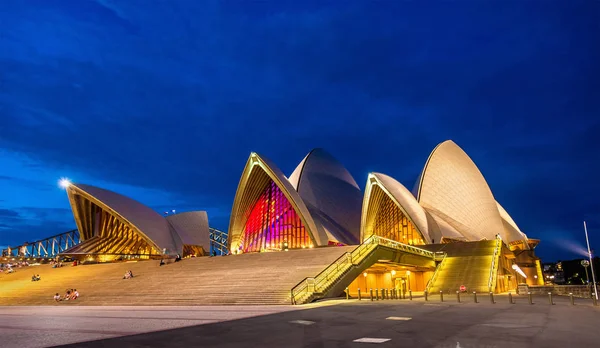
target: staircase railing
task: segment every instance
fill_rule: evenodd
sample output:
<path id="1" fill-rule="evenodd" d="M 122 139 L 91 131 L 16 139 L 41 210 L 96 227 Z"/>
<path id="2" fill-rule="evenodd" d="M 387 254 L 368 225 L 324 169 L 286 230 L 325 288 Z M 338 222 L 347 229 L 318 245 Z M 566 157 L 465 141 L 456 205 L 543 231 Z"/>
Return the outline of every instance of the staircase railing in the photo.
<path id="1" fill-rule="evenodd" d="M 384 238 L 374 235 L 366 240 L 351 252 L 346 252 L 328 266 L 315 277 L 308 277 L 304 279 L 291 289 L 291 304 L 297 304 L 302 303 L 316 293 L 322 293 L 328 290 L 331 285 L 350 270 L 354 266 L 358 265 L 379 246 L 382 246 L 406 252 L 431 258 L 435 260 L 436 254 L 430 251 Z"/>
<path id="2" fill-rule="evenodd" d="M 497 276 L 497 272 L 499 265 L 499 258 L 501 250 L 502 245 L 502 241 L 500 238 L 496 238 L 493 257 L 492 256 L 492 260 L 488 282 L 488 291 L 492 292 L 496 282 Z"/>
<path id="3" fill-rule="evenodd" d="M 443 254 L 441 258 L 441 261 L 437 266 L 432 276 L 428 282 L 425 288 L 425 290 L 429 293 L 435 282 L 441 269 L 442 268 L 447 255 L 448 254 L 444 253 Z M 435 253 L 438 254 L 439 252 Z"/>

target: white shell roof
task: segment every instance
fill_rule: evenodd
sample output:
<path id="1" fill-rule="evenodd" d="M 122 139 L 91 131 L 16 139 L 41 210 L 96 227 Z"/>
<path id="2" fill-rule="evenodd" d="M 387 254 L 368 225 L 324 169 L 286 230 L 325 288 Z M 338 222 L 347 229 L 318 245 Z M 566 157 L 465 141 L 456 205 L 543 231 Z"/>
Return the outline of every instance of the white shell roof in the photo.
<path id="1" fill-rule="evenodd" d="M 135 200 L 115 192 L 89 185 L 81 184 L 71 184 L 68 189 L 77 191 L 78 189 L 83 191 L 114 211 L 132 224 L 142 233 L 157 245 L 161 249 L 166 248 L 168 253 L 174 253 L 179 251 L 178 237 L 174 235 L 170 225 L 165 218 L 149 207 Z"/>
<path id="2" fill-rule="evenodd" d="M 208 251 L 210 247 L 209 228 L 208 216 L 206 211 L 190 211 L 167 216 L 167 220 L 173 227 L 176 231 L 182 243 L 190 245 L 198 245 L 203 247 L 205 251 Z"/>
<path id="3" fill-rule="evenodd" d="M 421 206 L 428 210 L 435 211 L 438 218 L 449 217 L 445 222 L 464 235 L 470 240 L 485 239 L 494 239 L 497 234 L 505 235 L 505 230 L 493 195 L 485 179 L 475 164 L 465 152 L 452 141 L 445 141 L 437 146 L 430 155 L 420 178 L 417 200 Z"/>
<path id="4" fill-rule="evenodd" d="M 397 202 L 417 229 L 423 236 L 426 242 L 431 241 L 431 237 L 429 234 L 430 227 L 429 229 L 426 213 L 422 207 L 419 204 L 411 192 L 402 184 L 390 176 L 380 173 L 371 173 L 377 180 L 387 193 L 392 196 L 391 198 Z"/>
<path id="5" fill-rule="evenodd" d="M 355 180 L 344 166 L 325 150 L 317 148 L 311 151 L 300 163 L 291 175 L 289 181 L 296 190 L 311 212 L 315 221 L 321 224 L 327 233 L 330 240 L 350 245 L 359 243 L 360 229 L 360 218 L 362 203 L 362 193 Z"/>
<path id="6" fill-rule="evenodd" d="M 512 218 L 504 208 L 496 201 L 499 212 L 504 224 L 506 232 L 502 237 L 509 242 L 512 242 L 518 240 L 522 240 L 527 242 L 527 236 L 521 231 Z"/>

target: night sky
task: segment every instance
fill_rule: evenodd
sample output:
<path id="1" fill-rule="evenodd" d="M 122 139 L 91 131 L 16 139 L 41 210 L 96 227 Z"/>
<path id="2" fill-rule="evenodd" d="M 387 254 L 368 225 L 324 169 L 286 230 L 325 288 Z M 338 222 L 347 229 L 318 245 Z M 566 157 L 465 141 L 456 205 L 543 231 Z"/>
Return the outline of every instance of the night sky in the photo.
<path id="1" fill-rule="evenodd" d="M 453 2 L 389 1 L 293 1 L 23 0 L 1 0 L 0 5 L 0 246 L 16 245 L 76 228 L 65 193 L 56 185 L 60 177 L 115 190 L 159 210 L 208 210 L 211 226 L 225 230 L 239 177 L 251 150 L 270 158 L 288 175 L 313 147 L 323 147 L 345 164 L 363 188 L 370 170 L 390 174 L 411 190 L 431 150 L 440 142 L 451 138 L 469 154 L 485 176 L 495 196 L 527 235 L 543 240 L 536 251 L 546 261 L 579 257 L 576 251 L 585 245 L 582 222 L 587 219 L 592 243 L 600 251 L 600 1 L 457 1 Z"/>

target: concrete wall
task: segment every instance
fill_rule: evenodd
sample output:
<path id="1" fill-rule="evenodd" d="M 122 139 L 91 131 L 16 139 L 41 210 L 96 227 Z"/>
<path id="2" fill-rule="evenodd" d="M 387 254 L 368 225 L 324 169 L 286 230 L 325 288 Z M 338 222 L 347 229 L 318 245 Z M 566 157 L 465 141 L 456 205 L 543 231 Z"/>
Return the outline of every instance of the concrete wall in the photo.
<path id="1" fill-rule="evenodd" d="M 590 287 L 583 285 L 547 285 L 543 286 L 528 286 L 528 291 L 535 295 L 547 295 L 549 291 L 554 295 L 561 295 L 568 296 L 571 292 L 575 297 L 586 298 L 590 298 L 591 296 Z"/>

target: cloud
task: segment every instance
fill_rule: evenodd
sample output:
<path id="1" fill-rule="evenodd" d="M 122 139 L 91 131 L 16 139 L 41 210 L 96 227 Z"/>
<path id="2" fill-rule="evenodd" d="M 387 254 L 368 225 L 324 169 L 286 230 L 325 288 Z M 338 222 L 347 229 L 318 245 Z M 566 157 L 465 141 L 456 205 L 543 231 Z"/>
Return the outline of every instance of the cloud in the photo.
<path id="1" fill-rule="evenodd" d="M 0 218 L 10 218 L 10 219 L 19 217 L 19 213 L 16 211 L 8 209 L 0 209 Z"/>
<path id="2" fill-rule="evenodd" d="M 280 2 L 227 3 L 201 1 L 184 3 L 100 0 L 73 3 L 58 1 L 13 4 L 0 16 L 2 81 L 0 92 L 0 149 L 32 159 L 11 173 L 1 173 L 0 184 L 28 187 L 39 193 L 52 187 L 48 178 L 18 178 L 21 171 L 32 170 L 73 173 L 93 184 L 123 185 L 118 188 L 152 206 L 209 211 L 209 217 L 225 230 L 238 179 L 250 151 L 257 151 L 275 162 L 288 174 L 312 147 L 326 147 L 363 183 L 369 171 L 385 172 L 411 187 L 435 144 L 452 138 L 471 155 L 487 179 L 495 195 L 524 231 L 544 239 L 548 231 L 577 231 L 582 216 L 598 211 L 595 198 L 600 192 L 596 176 L 599 164 L 592 160 L 598 152 L 599 111 L 600 51 L 594 32 L 598 3 L 576 5 L 549 3 L 541 13 L 534 3 L 450 3 L 433 6 L 410 2 L 393 2 L 384 7 L 372 3 L 298 4 L 292 7 Z M 2 204 L 10 209 L 34 205 L 15 195 Z"/>

